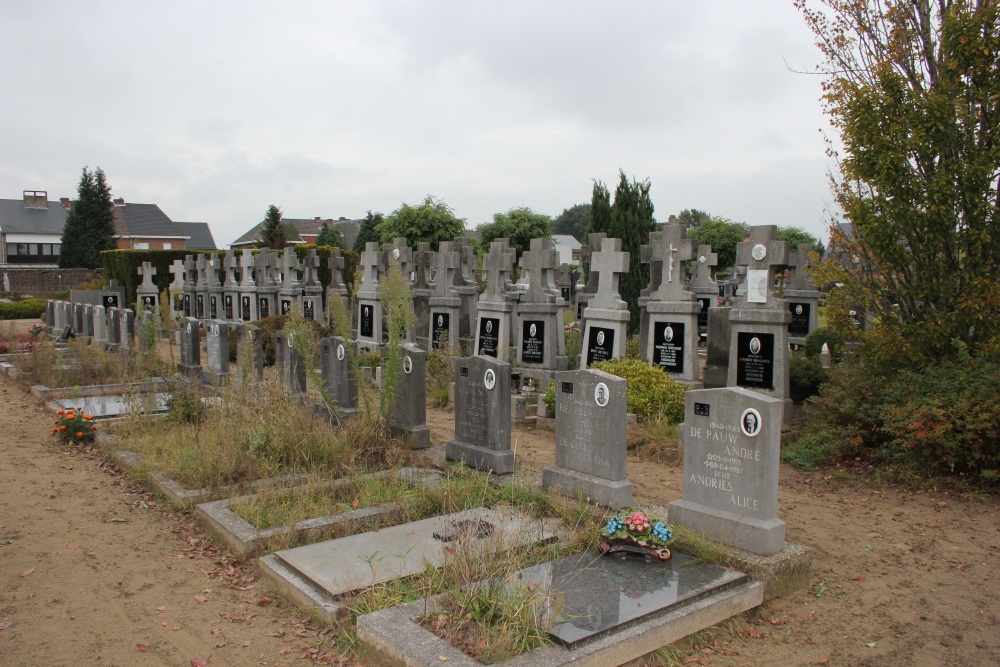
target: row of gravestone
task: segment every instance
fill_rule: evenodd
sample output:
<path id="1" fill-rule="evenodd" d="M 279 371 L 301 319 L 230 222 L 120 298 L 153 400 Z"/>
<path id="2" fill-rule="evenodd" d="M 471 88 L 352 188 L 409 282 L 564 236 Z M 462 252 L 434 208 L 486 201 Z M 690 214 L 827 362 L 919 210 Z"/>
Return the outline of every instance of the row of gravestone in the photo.
<path id="1" fill-rule="evenodd" d="M 151 319 L 137 316 L 133 310 L 114 306 L 92 305 L 88 303 L 57 301 L 49 300 L 46 304 L 46 330 L 62 339 L 80 337 L 99 344 L 106 349 L 118 349 L 127 350 L 134 347 L 142 352 L 148 352 L 150 329 L 156 325 Z"/>

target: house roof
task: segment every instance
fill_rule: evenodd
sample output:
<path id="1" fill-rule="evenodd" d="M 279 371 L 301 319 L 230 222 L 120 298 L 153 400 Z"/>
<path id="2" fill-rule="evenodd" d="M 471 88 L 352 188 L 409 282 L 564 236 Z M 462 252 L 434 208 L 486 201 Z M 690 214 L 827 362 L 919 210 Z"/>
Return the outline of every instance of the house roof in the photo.
<path id="1" fill-rule="evenodd" d="M 127 203 L 123 205 L 114 205 L 114 223 L 116 235 L 124 237 L 163 237 L 186 238 L 187 234 L 175 223 L 155 204 L 145 204 Z"/>
<path id="2" fill-rule="evenodd" d="M 575 250 L 581 249 L 582 245 L 580 241 L 571 235 L 563 235 L 553 235 L 552 238 L 557 246 L 567 246 L 572 249 Z"/>
<path id="3" fill-rule="evenodd" d="M 218 249 L 208 224 L 204 222 L 175 222 L 174 224 L 178 226 L 185 235 L 189 237 L 185 244 L 185 249 L 194 249 L 213 250 Z"/>
<path id="4" fill-rule="evenodd" d="M 7 233 L 52 234 L 62 236 L 68 211 L 60 202 L 48 202 L 45 207 L 35 208 L 25 207 L 23 199 L 0 199 L 0 231 Z"/>
<path id="5" fill-rule="evenodd" d="M 345 239 L 345 243 L 348 248 L 352 247 L 360 226 L 360 220 L 350 220 L 342 218 L 338 220 L 326 219 L 299 219 L 283 218 L 286 242 L 291 245 L 305 243 L 303 237 L 308 236 L 314 237 L 318 235 L 324 223 L 331 224 L 341 232 Z M 259 241 L 263 222 L 257 224 L 230 244 L 230 247 L 247 246 L 256 245 Z"/>

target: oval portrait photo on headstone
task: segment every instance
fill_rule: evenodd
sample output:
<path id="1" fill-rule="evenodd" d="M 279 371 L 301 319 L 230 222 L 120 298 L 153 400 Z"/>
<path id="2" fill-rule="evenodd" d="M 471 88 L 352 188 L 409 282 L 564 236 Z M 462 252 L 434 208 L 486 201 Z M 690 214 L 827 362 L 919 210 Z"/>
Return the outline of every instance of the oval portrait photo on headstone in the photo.
<path id="1" fill-rule="evenodd" d="M 803 308 L 801 304 L 797 304 L 795 307 L 795 312 L 797 315 L 801 315 L 803 311 Z"/>
<path id="2" fill-rule="evenodd" d="M 605 339 L 605 335 L 603 331 L 599 331 L 597 334 L 597 345 L 599 346 L 603 346 L 604 344 Z"/>
<path id="3" fill-rule="evenodd" d="M 437 324 L 438 328 L 444 327 L 443 326 L 444 321 L 442 315 L 439 315 L 437 319 Z"/>
<path id="4" fill-rule="evenodd" d="M 338 344 L 336 354 L 338 360 L 343 361 L 345 357 L 345 349 L 343 344 Z"/>
<path id="5" fill-rule="evenodd" d="M 749 349 L 751 353 L 755 355 L 760 353 L 761 349 L 761 343 L 759 338 L 755 336 L 751 340 L 749 344 Z"/>
<path id="6" fill-rule="evenodd" d="M 673 327 L 668 325 L 664 329 L 664 340 L 667 342 L 671 342 L 674 336 L 674 332 Z"/>
<path id="7" fill-rule="evenodd" d="M 487 334 L 492 333 L 492 321 L 487 319 L 486 324 L 486 330 Z"/>
<path id="8" fill-rule="evenodd" d="M 393 248 L 392 254 L 393 258 L 397 260 L 400 258 L 400 250 L 399 248 L 395 248 L 394 250 Z"/>
<path id="9" fill-rule="evenodd" d="M 610 399 L 608 386 L 605 383 L 601 382 L 595 388 L 594 398 L 596 403 L 599 407 L 606 407 Z"/>
<path id="10" fill-rule="evenodd" d="M 411 357 L 408 354 L 404 359 L 403 363 L 403 367 L 404 373 L 409 374 L 412 372 L 412 366 L 413 366 Z"/>
<path id="11" fill-rule="evenodd" d="M 369 306 L 365 306 L 364 309 L 364 317 L 366 317 L 366 319 L 369 315 Z"/>
<path id="12" fill-rule="evenodd" d="M 193 323 L 189 322 L 187 325 L 187 332 L 188 334 L 192 333 L 192 329 Z"/>
<path id="13" fill-rule="evenodd" d="M 743 433 L 749 437 L 754 437 L 758 435 L 762 427 L 762 422 L 761 417 L 758 411 L 752 408 L 748 408 L 742 413 L 740 426 Z"/>
<path id="14" fill-rule="evenodd" d="M 531 324 L 529 330 L 529 337 L 534 338 L 536 337 L 537 329 L 535 324 Z"/>
<path id="15" fill-rule="evenodd" d="M 484 375 L 484 385 L 487 390 L 491 390 L 495 387 L 496 381 L 496 377 L 494 369 L 488 369 Z"/>

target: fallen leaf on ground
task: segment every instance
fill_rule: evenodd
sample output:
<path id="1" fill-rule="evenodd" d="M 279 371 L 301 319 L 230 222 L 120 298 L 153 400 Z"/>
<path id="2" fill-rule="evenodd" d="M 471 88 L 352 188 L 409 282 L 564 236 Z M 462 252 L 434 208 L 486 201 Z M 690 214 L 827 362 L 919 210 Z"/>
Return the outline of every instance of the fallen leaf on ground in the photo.
<path id="1" fill-rule="evenodd" d="M 203 661 L 191 661 L 191 667 L 204 667 L 209 664 L 210 658 L 207 658 Z"/>
<path id="2" fill-rule="evenodd" d="M 196 595 L 195 594 L 194 599 L 199 603 L 203 603 L 207 601 L 208 600 L 204 596 Z"/>
<path id="3" fill-rule="evenodd" d="M 165 612 L 167 611 L 167 607 L 165 606 L 160 606 L 155 609 L 159 612 Z"/>
<path id="4" fill-rule="evenodd" d="M 829 658 L 827 657 L 828 658 L 823 658 L 817 661 L 815 664 L 820 665 L 825 665 L 829 663 Z"/>
<path id="5" fill-rule="evenodd" d="M 266 606 L 271 604 L 272 600 L 267 598 L 263 598 L 255 603 L 259 606 Z"/>
<path id="6" fill-rule="evenodd" d="M 20 573 L 21 578 L 22 577 L 26 577 L 30 575 L 35 571 L 35 567 L 32 567 L 27 569 Z"/>
<path id="7" fill-rule="evenodd" d="M 137 643 L 136 646 L 137 650 L 144 653 L 148 651 L 148 649 L 147 645 L 141 643 Z"/>

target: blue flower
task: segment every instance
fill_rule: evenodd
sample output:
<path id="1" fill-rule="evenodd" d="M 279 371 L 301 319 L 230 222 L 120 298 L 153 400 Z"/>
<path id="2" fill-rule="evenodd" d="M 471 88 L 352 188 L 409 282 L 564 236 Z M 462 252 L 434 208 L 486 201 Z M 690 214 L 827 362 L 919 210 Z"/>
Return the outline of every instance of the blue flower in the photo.
<path id="1" fill-rule="evenodd" d="M 623 522 L 621 520 L 618 516 L 613 516 L 609 521 L 606 527 L 606 532 L 610 535 L 614 533 L 624 526 Z"/>
<path id="2" fill-rule="evenodd" d="M 652 534 L 659 539 L 663 541 L 666 541 L 672 538 L 672 532 L 661 522 L 657 522 L 652 529 Z"/>

